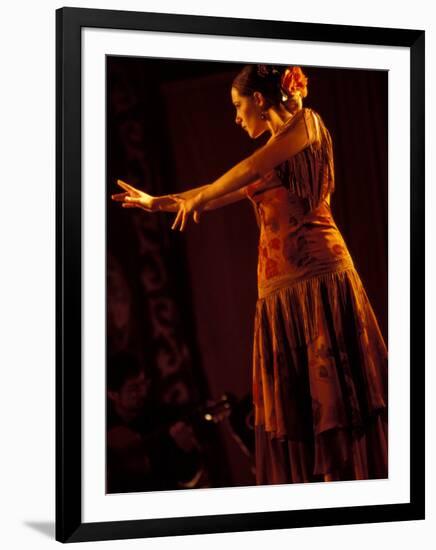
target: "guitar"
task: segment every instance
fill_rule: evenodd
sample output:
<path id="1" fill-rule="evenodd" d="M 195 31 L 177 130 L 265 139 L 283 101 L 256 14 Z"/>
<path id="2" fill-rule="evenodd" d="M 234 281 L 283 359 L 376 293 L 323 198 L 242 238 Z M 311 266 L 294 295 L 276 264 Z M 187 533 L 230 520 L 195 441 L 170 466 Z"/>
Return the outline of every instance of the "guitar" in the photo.
<path id="1" fill-rule="evenodd" d="M 117 425 L 109 429 L 107 435 L 107 443 L 108 449 L 116 459 L 117 466 L 136 477 L 139 481 L 152 473 L 152 465 L 150 459 L 150 451 L 153 447 L 154 441 L 157 447 L 160 441 L 170 435 L 179 447 L 186 452 L 197 451 L 196 459 L 200 464 L 192 479 L 177 482 L 180 488 L 192 488 L 200 486 L 207 486 L 207 473 L 202 454 L 204 450 L 202 445 L 196 438 L 192 429 L 193 425 L 198 427 L 210 423 L 217 424 L 230 415 L 231 411 L 231 405 L 227 395 L 223 395 L 219 401 L 209 401 L 205 404 L 193 408 L 183 415 L 171 420 L 159 424 L 153 429 L 142 430 L 137 424 L 129 425 Z"/>

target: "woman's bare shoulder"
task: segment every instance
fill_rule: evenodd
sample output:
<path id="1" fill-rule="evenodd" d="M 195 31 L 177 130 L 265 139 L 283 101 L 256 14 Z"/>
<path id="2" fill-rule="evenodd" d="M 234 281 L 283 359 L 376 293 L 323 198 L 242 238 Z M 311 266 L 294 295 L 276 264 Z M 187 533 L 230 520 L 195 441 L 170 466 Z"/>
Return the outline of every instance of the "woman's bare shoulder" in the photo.
<path id="1" fill-rule="evenodd" d="M 316 143 L 320 141 L 321 137 L 321 133 L 320 128 L 323 123 L 322 119 L 318 112 L 313 109 L 309 107 L 305 107 L 301 110 L 305 112 L 303 112 L 304 122 L 310 143 Z"/>

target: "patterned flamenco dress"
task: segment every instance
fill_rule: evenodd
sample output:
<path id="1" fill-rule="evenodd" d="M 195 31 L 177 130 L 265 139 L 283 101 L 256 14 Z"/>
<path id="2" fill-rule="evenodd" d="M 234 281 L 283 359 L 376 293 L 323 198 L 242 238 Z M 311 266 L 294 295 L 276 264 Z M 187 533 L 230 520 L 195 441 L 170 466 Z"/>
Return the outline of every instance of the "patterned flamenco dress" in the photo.
<path id="1" fill-rule="evenodd" d="M 258 266 L 258 295 L 254 324 L 253 365 L 253 398 L 255 421 L 256 463 L 256 484 L 272 484 L 323 481 L 326 473 L 340 480 L 388 478 L 387 415 L 387 348 L 368 297 L 330 209 L 330 196 L 334 189 L 334 169 L 331 137 L 320 116 L 313 109 L 302 108 L 259 150 L 246 160 L 260 178 L 246 188 L 246 196 L 253 203 L 260 231 Z"/>

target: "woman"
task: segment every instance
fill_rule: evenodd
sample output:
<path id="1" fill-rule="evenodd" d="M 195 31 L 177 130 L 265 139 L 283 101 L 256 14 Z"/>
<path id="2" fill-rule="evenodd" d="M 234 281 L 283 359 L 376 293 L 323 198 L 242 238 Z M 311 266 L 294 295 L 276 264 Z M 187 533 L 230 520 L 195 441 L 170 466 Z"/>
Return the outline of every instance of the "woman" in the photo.
<path id="1" fill-rule="evenodd" d="M 330 197 L 335 187 L 332 143 L 330 135 L 318 113 L 303 106 L 303 98 L 307 96 L 307 79 L 299 67 L 283 69 L 264 65 L 247 65 L 234 79 L 231 90 L 232 101 L 236 109 L 236 122 L 254 139 L 266 132 L 272 133 L 267 143 L 211 184 L 176 195 L 151 197 L 119 181 L 125 192 L 114 196 L 125 207 L 139 207 L 149 211 L 178 211 L 172 228 L 184 229 L 190 216 L 198 223 L 200 213 L 247 197 L 253 204 L 260 229 L 258 272 L 258 298 L 256 306 L 253 352 L 253 396 L 255 419 L 256 463 L 256 483 L 263 484 L 382 478 L 387 477 L 387 349 L 371 305 L 343 238 L 334 221 L 330 207 Z"/>

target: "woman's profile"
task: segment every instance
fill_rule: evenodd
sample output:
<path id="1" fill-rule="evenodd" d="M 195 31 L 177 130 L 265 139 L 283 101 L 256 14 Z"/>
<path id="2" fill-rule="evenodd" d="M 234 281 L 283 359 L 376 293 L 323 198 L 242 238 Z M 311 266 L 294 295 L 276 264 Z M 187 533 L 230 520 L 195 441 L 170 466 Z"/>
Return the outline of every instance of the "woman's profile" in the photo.
<path id="1" fill-rule="evenodd" d="M 266 132 L 271 134 L 267 143 L 210 184 L 173 195 L 154 197 L 118 180 L 124 192 L 111 196 L 126 208 L 141 208 L 148 212 L 164 211 L 177 213 L 172 228 L 183 231 L 191 216 L 198 224 L 201 213 L 244 199 L 252 203 L 260 231 L 257 270 L 258 294 L 255 313 L 252 358 L 252 382 L 256 452 L 256 484 L 270 484 L 384 478 L 388 476 L 387 419 L 387 349 L 372 307 L 348 249 L 332 215 L 330 198 L 335 189 L 333 146 L 330 134 L 317 111 L 302 105 L 308 91 L 308 81 L 300 67 L 281 67 L 266 65 L 246 65 L 231 83 L 231 99 L 237 112 L 235 122 L 254 140 Z"/>

